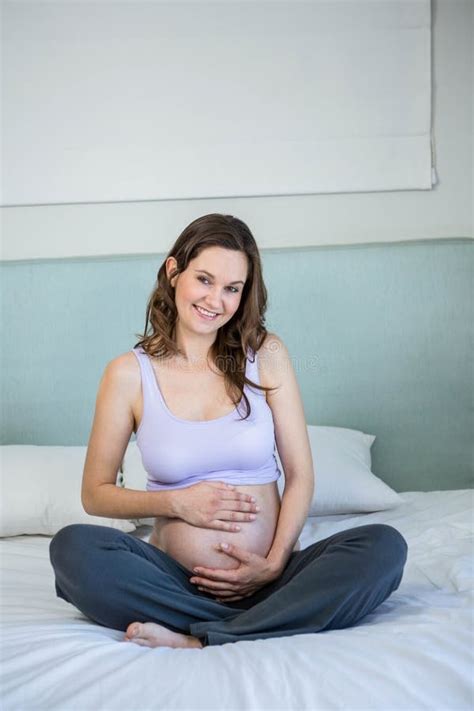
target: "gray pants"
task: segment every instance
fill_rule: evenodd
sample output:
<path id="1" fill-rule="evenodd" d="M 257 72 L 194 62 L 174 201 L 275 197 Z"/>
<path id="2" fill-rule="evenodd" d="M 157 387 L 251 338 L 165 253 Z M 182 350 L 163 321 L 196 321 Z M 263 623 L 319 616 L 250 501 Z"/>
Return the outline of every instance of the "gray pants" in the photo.
<path id="1" fill-rule="evenodd" d="M 124 631 L 131 622 L 156 622 L 174 631 L 189 634 L 199 638 L 203 646 L 263 638 L 281 637 L 350 627 L 376 608 L 400 585 L 407 556 L 407 542 L 395 528 L 384 524 L 371 524 L 344 530 L 293 553 L 280 577 L 247 598 L 229 603 L 219 602 L 210 594 L 199 591 L 189 580 L 194 574 L 171 557 L 145 541 L 110 527 L 85 524 L 73 524 L 62 528 L 50 542 L 50 558 L 55 574 L 56 593 L 99 625 Z"/>

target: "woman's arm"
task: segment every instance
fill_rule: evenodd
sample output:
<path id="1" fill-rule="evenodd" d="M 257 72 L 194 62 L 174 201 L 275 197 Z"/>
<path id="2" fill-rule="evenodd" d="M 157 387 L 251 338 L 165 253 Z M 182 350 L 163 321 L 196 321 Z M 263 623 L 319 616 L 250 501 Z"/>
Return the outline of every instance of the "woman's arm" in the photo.
<path id="1" fill-rule="evenodd" d="M 275 533 L 270 550 L 265 558 L 245 550 L 239 546 L 229 544 L 224 552 L 241 562 L 239 567 L 231 570 L 199 567 L 193 569 L 197 576 L 189 579 L 204 591 L 215 595 L 216 599 L 231 602 L 249 596 L 281 575 L 307 518 L 314 490 L 314 478 L 312 458 L 300 391 L 287 349 L 281 340 L 273 334 L 269 334 L 258 353 L 259 369 L 262 385 L 278 387 L 278 391 L 267 394 L 267 400 L 272 412 L 274 423 L 276 443 L 285 474 L 285 486 Z"/>
<path id="2" fill-rule="evenodd" d="M 274 334 L 269 334 L 258 354 L 264 385 L 278 386 L 278 390 L 268 393 L 267 400 L 273 416 L 276 443 L 284 471 L 285 484 L 277 526 L 272 545 L 267 557 L 278 576 L 283 571 L 304 525 L 310 508 L 314 489 L 314 470 L 303 405 L 299 387 L 287 348 L 279 337 Z"/>
<path id="3" fill-rule="evenodd" d="M 120 488 L 116 486 L 116 477 L 134 428 L 133 403 L 137 396 L 137 388 L 141 387 L 140 375 L 133 354 L 126 353 L 108 363 L 101 379 L 96 400 L 95 412 L 87 450 L 83 474 L 81 498 L 85 511 L 91 515 L 124 519 L 156 517 L 160 515 L 174 517 L 173 503 L 175 492 L 171 491 L 147 492 Z"/>
<path id="4" fill-rule="evenodd" d="M 93 495 L 92 501 L 87 504 L 83 503 L 84 510 L 90 515 L 114 519 L 130 519 L 153 518 L 159 516 L 172 518 L 176 517 L 174 509 L 175 490 L 149 491 L 142 491 L 118 487 L 114 484 L 106 483 L 97 488 Z"/>
<path id="5" fill-rule="evenodd" d="M 303 405 L 296 377 L 285 344 L 274 334 L 269 333 L 258 353 L 260 381 L 263 386 L 277 387 L 276 392 L 267 394 L 267 401 L 272 411 L 276 443 L 285 474 L 285 485 L 276 528 L 271 548 L 265 558 L 232 544 L 221 550 L 240 562 L 239 567 L 231 570 L 210 568 L 199 566 L 192 570 L 198 576 L 190 578 L 190 582 L 198 585 L 200 590 L 216 595 L 216 599 L 231 602 L 252 595 L 259 589 L 280 576 L 286 565 L 308 515 L 314 490 L 314 478 L 312 458 Z"/>

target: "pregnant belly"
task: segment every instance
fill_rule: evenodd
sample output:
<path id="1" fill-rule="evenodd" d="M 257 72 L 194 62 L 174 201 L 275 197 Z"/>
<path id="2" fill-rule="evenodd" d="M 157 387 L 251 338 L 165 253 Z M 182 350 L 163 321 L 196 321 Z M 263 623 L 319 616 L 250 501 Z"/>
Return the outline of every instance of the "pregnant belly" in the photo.
<path id="1" fill-rule="evenodd" d="M 266 557 L 272 545 L 280 509 L 280 499 L 276 482 L 261 485 L 236 486 L 237 491 L 250 494 L 256 498 L 256 504 L 261 507 L 254 521 L 240 521 L 241 530 L 236 532 L 224 531 L 193 526 L 180 519 L 161 517 L 156 518 L 153 531 L 149 542 L 165 552 L 191 571 L 196 566 L 227 569 L 237 568 L 240 562 L 218 549 L 219 543 L 224 542 L 235 544 L 248 551 Z"/>

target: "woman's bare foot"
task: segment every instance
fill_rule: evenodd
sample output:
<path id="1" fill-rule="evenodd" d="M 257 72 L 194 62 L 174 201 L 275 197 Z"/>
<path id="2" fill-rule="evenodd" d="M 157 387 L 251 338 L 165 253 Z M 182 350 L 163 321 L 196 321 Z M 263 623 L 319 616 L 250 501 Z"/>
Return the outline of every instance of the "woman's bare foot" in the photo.
<path id="1" fill-rule="evenodd" d="M 124 640 L 133 642 L 141 646 L 156 647 L 161 646 L 177 648 L 202 648 L 202 645 L 198 638 L 188 635 L 174 632 L 163 626 L 155 623 L 149 622 L 142 623 L 134 622 L 129 625 L 126 632 Z"/>

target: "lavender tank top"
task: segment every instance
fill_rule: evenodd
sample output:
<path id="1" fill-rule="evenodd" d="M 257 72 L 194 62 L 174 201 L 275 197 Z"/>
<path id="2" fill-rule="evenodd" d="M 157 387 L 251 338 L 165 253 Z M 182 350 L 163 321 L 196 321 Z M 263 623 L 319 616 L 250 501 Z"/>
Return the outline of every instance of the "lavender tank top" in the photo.
<path id="1" fill-rule="evenodd" d="M 244 399 L 233 411 L 221 417 L 205 421 L 194 421 L 182 419 L 172 414 L 166 405 L 148 355 L 139 347 L 132 350 L 140 365 L 143 400 L 143 413 L 141 422 L 136 433 L 136 440 L 148 478 L 146 487 L 148 491 L 183 488 L 205 480 L 210 481 L 214 480 L 237 485 L 262 484 L 276 481 L 281 474 L 275 455 L 275 439 L 272 412 L 266 401 L 265 392 L 256 390 L 245 384 L 244 389 L 251 406 L 251 415 L 245 420 L 240 420 L 240 414 L 245 415 Z M 251 349 L 246 359 L 246 375 L 255 383 L 260 384 L 258 373 L 257 355 L 250 361 Z"/>

